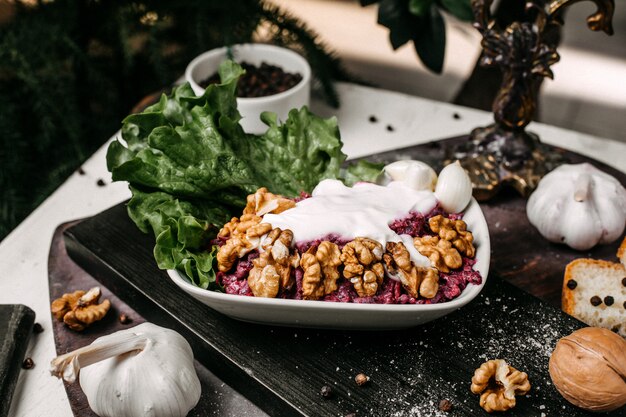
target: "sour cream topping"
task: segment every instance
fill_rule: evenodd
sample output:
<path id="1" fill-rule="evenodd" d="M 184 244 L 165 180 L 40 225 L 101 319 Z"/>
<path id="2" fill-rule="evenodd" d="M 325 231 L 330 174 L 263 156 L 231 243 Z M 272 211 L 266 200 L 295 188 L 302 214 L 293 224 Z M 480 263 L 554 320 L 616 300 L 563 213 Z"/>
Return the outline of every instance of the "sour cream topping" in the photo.
<path id="1" fill-rule="evenodd" d="M 389 226 L 394 220 L 404 218 L 411 212 L 429 213 L 436 205 L 438 201 L 431 190 L 415 190 L 403 182 L 393 181 L 385 186 L 368 183 L 358 183 L 351 188 L 336 180 L 322 180 L 312 192 L 312 197 L 298 202 L 295 207 L 278 214 L 265 214 L 262 222 L 271 224 L 273 228 L 289 229 L 294 233 L 294 242 L 310 241 L 332 234 L 351 240 L 357 237 L 368 237 L 381 243 L 384 249 L 387 242 L 403 242 L 410 254 L 415 265 L 426 267 L 431 265 L 430 260 L 415 249 L 410 235 L 397 235 Z"/>

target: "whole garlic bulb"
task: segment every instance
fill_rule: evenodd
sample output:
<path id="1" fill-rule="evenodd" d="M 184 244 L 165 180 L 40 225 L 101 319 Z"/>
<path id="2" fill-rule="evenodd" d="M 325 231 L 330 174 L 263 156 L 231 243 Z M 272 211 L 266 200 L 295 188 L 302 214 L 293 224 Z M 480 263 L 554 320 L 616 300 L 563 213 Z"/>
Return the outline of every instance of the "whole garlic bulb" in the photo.
<path id="1" fill-rule="evenodd" d="M 443 168 L 439 175 L 435 190 L 435 195 L 443 209 L 450 213 L 458 213 L 464 210 L 471 200 L 473 190 L 471 180 L 463 167 L 457 162 L 450 164 Z"/>
<path id="2" fill-rule="evenodd" d="M 427 164 L 423 162 L 414 160 L 400 160 L 387 165 L 383 169 L 383 170 L 387 177 L 394 181 L 401 181 L 411 188 L 418 190 L 429 190 L 434 191 L 437 180 L 437 175 L 433 169 Z"/>
<path id="3" fill-rule="evenodd" d="M 626 341 L 615 333 L 603 328 L 590 327 L 578 330 L 558 341 L 549 361 L 549 372 L 554 385 L 564 398 L 573 404 L 586 410 L 598 412 L 606 412 L 618 409 L 626 404 Z"/>
<path id="4" fill-rule="evenodd" d="M 148 323 L 144 323 L 97 339 L 92 344 L 56 358 L 52 362 L 52 374 L 62 378 L 69 382 L 74 382 L 80 370 L 80 384 L 93 411 L 101 417 L 130 417 L 143 416 L 158 417 L 162 416 L 183 417 L 198 403 L 201 392 L 201 385 L 194 368 L 193 353 L 187 341 L 177 332 Z"/>
<path id="5" fill-rule="evenodd" d="M 626 224 L 626 191 L 618 180 L 587 163 L 573 165 L 562 165 L 545 176 L 540 182 L 536 190 L 530 197 L 527 204 L 527 214 L 531 224 L 536 227 L 545 238 L 552 242 L 562 242 L 577 250 L 587 250 L 599 243 L 611 243 L 621 236 Z"/>

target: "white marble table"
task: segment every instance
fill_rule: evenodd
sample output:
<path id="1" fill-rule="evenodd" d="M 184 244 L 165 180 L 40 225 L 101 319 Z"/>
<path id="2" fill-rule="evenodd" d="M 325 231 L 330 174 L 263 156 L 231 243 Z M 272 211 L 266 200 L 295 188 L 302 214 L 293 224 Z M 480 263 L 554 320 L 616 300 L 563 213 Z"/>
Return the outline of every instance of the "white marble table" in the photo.
<path id="1" fill-rule="evenodd" d="M 49 375 L 48 364 L 55 354 L 49 306 L 47 266 L 48 253 L 54 229 L 63 222 L 93 215 L 128 198 L 130 194 L 125 183 L 112 183 L 104 161 L 108 142 L 81 166 L 85 174 L 75 173 L 11 233 L 0 244 L 0 304 L 25 304 L 36 312 L 38 322 L 43 326 L 44 332 L 33 337 L 27 352 L 37 365 L 32 369 L 21 372 L 10 412 L 10 416 L 72 416 L 71 410 L 61 381 Z M 467 133 L 474 127 L 491 123 L 491 117 L 489 113 L 405 95 L 348 84 L 339 84 L 342 107 L 336 111 L 318 102 L 312 105 L 314 111 L 325 116 L 336 115 L 339 120 L 345 151 L 351 158 Z M 584 154 L 626 172 L 626 144 L 536 123 L 528 128 L 539 134 L 544 142 Z M 367 121 L 372 114 L 377 117 L 377 123 Z M 97 186 L 98 179 L 104 180 L 105 186 Z"/>

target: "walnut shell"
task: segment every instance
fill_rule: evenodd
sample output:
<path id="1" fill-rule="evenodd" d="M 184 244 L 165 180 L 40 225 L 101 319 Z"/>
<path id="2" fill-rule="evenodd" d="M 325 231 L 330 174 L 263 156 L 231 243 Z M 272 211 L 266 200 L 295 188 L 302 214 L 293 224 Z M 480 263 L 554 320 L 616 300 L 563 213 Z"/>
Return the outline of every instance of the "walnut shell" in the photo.
<path id="1" fill-rule="evenodd" d="M 555 386 L 562 396 L 571 403 L 586 410 L 597 412 L 606 412 L 616 410 L 626 404 L 626 341 L 614 333 L 604 328 L 588 327 L 576 331 L 558 341 L 549 361 L 549 372 Z"/>

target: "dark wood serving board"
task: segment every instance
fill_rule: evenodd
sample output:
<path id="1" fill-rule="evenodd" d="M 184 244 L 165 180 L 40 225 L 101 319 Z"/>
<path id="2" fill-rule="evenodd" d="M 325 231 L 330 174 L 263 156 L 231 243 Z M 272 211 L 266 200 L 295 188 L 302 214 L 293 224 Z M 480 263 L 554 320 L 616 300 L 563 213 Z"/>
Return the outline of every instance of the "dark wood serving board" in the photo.
<path id="1" fill-rule="evenodd" d="M 48 264 L 50 296 L 51 300 L 61 297 L 64 293 L 99 286 L 102 291 L 101 300 L 108 299 L 111 303 L 111 307 L 104 319 L 81 332 L 75 332 L 65 327 L 63 323 L 52 318 L 56 350 L 59 355 L 91 344 L 96 338 L 146 322 L 145 318 L 100 283 L 68 257 L 62 232 L 80 222 L 76 221 L 60 225 L 54 234 L 49 254 Z M 187 417 L 228 416 L 246 416 L 255 417 L 264 415 L 261 411 L 218 378 L 196 359 L 195 368 L 202 387 L 202 395 L 199 402 Z M 70 404 L 75 417 L 98 417 L 90 408 L 87 400 L 78 383 L 64 383 Z M 126 315 L 128 322 L 123 324 L 119 319 L 122 314 Z"/>
<path id="2" fill-rule="evenodd" d="M 179 290 L 155 264 L 152 254 L 153 238 L 139 232 L 129 219 L 123 205 L 118 205 L 65 231 L 65 243 L 70 256 L 113 294 L 147 320 L 177 330 L 191 343 L 198 361 L 270 415 L 345 415 L 354 411 L 360 416 L 466 416 L 487 415 L 478 405 L 478 398 L 469 391 L 470 380 L 475 369 L 486 359 L 501 358 L 529 374 L 532 387 L 530 394 L 518 401 L 517 407 L 506 414 L 512 416 L 583 416 L 588 414 L 566 402 L 551 384 L 547 369 L 548 359 L 558 339 L 583 325 L 554 307 L 506 282 L 510 281 L 543 298 L 551 304 L 558 304 L 563 270 L 569 260 L 586 255 L 544 241 L 525 219 L 525 199 L 506 193 L 482 207 L 489 224 L 492 243 L 491 271 L 483 292 L 469 305 L 450 315 L 423 326 L 401 331 L 377 332 L 355 332 L 283 328 L 243 323 L 221 315 Z M 440 144 L 429 144 L 375 156 L 379 160 L 393 160 L 401 156 L 410 156 L 437 165 L 445 146 L 457 139 Z M 589 255 L 597 258 L 614 259 L 617 244 L 595 248 Z M 366 386 L 358 387 L 353 377 L 361 371 L 372 378 Z M 455 407 L 448 414 L 438 410 L 438 402 L 443 399 L 449 399 Z M 323 399 L 318 393 L 323 385 L 331 385 L 335 394 L 332 399 Z M 626 183 L 626 176 L 601 164 L 593 163 Z M 565 153 L 574 162 L 582 161 L 582 156 Z M 64 291 L 77 290 L 68 284 Z M 58 337 L 65 329 L 55 329 Z M 611 415 L 624 415 L 622 410 Z"/>

